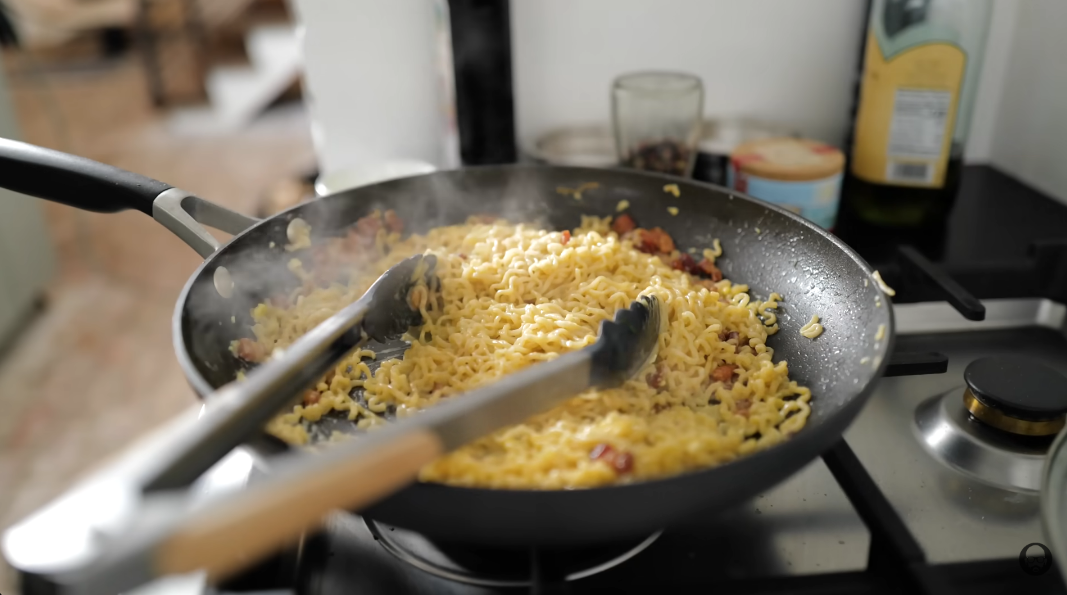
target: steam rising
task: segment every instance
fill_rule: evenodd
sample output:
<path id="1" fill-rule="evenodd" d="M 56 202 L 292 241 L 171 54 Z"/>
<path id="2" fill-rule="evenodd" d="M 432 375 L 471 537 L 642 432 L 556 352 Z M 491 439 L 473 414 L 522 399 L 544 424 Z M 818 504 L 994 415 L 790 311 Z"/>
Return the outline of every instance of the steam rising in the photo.
<path id="1" fill-rule="evenodd" d="M 251 336 L 251 309 L 271 297 L 290 292 L 301 283 L 287 265 L 292 258 L 299 258 L 308 272 L 314 268 L 306 250 L 287 251 L 284 246 L 302 245 L 304 223 L 294 222 L 298 219 L 309 224 L 311 241 L 317 243 L 330 236 L 341 236 L 360 218 L 376 211 L 394 210 L 405 223 L 404 234 L 427 232 L 430 228 L 464 223 L 471 215 L 494 215 L 515 223 L 523 223 L 547 229 L 563 229 L 578 226 L 578 213 L 613 214 L 617 198 L 606 210 L 589 208 L 602 189 L 587 190 L 581 202 L 556 194 L 556 187 L 562 182 L 575 187 L 595 179 L 562 180 L 538 170 L 501 168 L 490 170 L 463 170 L 438 172 L 371 185 L 305 203 L 270 218 L 223 248 L 201 274 L 186 302 L 186 321 L 185 338 L 196 358 L 205 359 L 212 374 L 200 368 L 214 385 L 229 382 L 242 364 L 227 350 L 231 340 Z M 232 297 L 224 299 L 211 281 L 225 266 L 232 280 Z"/>

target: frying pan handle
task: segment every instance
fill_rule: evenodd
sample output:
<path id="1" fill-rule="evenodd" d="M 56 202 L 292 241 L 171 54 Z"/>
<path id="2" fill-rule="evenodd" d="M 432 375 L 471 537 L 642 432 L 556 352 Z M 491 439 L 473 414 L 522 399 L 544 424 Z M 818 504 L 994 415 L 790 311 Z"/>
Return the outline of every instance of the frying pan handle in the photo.
<path id="1" fill-rule="evenodd" d="M 205 258 L 217 250 L 220 244 L 200 223 L 233 234 L 240 233 L 258 221 L 197 197 L 154 179 L 85 158 L 13 140 L 0 138 L 0 187 L 93 212 L 110 213 L 128 210 L 137 210 L 152 216 Z"/>
<path id="2" fill-rule="evenodd" d="M 107 213 L 133 209 L 151 215 L 153 200 L 171 186 L 159 181 L 85 158 L 9 139 L 0 139 L 0 186 L 13 191 L 61 203 L 84 210 Z"/>
<path id="3" fill-rule="evenodd" d="M 160 223 L 197 252 L 201 257 L 206 258 L 220 248 L 220 242 L 204 228 L 202 224 L 236 235 L 255 224 L 260 220 L 236 212 L 176 188 L 169 188 L 157 196 L 153 201 L 151 215 Z"/>

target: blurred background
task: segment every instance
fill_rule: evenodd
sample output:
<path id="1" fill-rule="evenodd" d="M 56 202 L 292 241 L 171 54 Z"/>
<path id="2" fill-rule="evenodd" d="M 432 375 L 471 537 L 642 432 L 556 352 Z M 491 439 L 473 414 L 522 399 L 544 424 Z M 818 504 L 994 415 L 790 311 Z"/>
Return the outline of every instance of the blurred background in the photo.
<path id="1" fill-rule="evenodd" d="M 3 0 L 0 135 L 70 152 L 151 176 L 247 214 L 268 215 L 323 193 L 417 171 L 481 164 L 531 162 L 654 169 L 737 188 L 796 210 L 838 233 L 874 263 L 888 257 L 895 244 L 914 243 L 933 261 L 1023 256 L 1033 237 L 1063 237 L 1067 230 L 1067 85 L 1067 3 L 1057 0 L 875 2 L 846 0 L 206 0 Z M 97 215 L 0 191 L 0 527 L 7 526 L 62 491 L 78 473 L 194 400 L 172 352 L 170 318 L 178 292 L 201 260 L 186 245 L 140 213 Z M 912 111 L 885 115 L 890 150 L 868 147 L 879 104 L 878 68 L 867 39 L 898 52 L 925 36 L 964 48 L 967 60 L 947 75 L 933 67 L 928 76 L 950 76 L 951 93 L 908 96 Z M 0 593 L 11 593 L 13 576 L 0 573 Z M 747 166 L 753 153 L 771 165 L 761 170 Z M 650 85 L 660 99 L 642 104 Z M 812 199 L 822 210 L 806 212 Z"/>

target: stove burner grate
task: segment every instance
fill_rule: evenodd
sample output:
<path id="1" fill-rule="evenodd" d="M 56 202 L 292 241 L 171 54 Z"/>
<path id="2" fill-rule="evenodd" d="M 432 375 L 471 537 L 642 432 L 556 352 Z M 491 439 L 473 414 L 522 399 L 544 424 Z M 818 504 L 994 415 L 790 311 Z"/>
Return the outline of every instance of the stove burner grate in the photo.
<path id="1" fill-rule="evenodd" d="M 510 588 L 534 586 L 543 581 L 573 581 L 589 577 L 620 565 L 648 548 L 661 536 L 662 530 L 642 539 L 610 545 L 563 549 L 545 548 L 526 548 L 506 549 L 435 543 L 423 535 L 364 518 L 368 528 L 379 544 L 393 556 L 423 571 L 438 577 L 462 583 L 485 587 Z"/>

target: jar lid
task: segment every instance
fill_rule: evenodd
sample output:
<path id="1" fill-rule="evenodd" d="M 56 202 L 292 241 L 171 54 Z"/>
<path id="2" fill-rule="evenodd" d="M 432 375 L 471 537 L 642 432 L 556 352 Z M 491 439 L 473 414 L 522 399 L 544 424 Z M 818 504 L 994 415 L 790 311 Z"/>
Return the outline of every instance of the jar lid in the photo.
<path id="1" fill-rule="evenodd" d="M 786 181 L 804 181 L 821 179 L 835 175 L 843 170 L 845 161 L 843 153 L 836 148 L 825 143 L 810 140 L 789 138 L 773 138 L 748 141 L 737 147 L 731 154 L 731 162 L 734 167 L 748 174 L 770 179 Z"/>

